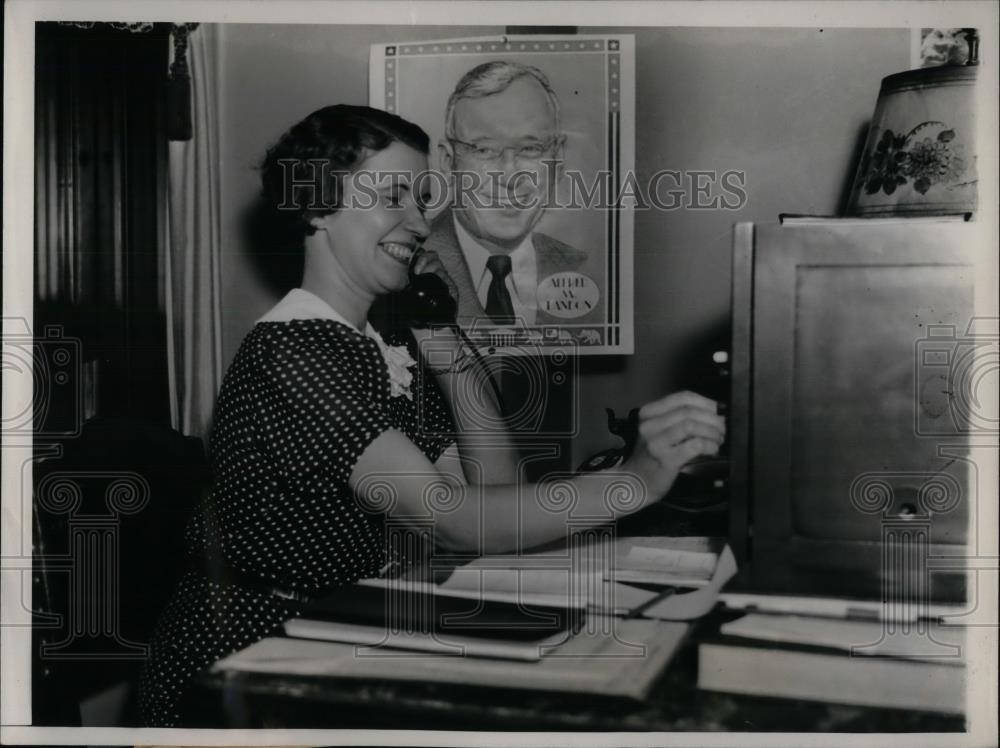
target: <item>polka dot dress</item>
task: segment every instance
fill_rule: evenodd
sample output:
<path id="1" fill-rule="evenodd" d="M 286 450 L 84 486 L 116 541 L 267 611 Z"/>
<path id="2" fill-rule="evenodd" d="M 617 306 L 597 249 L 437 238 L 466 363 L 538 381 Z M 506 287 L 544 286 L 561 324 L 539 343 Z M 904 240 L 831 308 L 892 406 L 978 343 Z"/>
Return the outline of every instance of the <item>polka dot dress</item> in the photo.
<path id="1" fill-rule="evenodd" d="M 390 395 L 389 371 L 376 341 L 336 319 L 314 318 L 259 322 L 245 339 L 226 376 L 219 398 L 211 446 L 216 485 L 189 527 L 187 539 L 193 562 L 160 620 L 140 685 L 140 705 L 146 725 L 170 727 L 179 724 L 178 702 L 195 675 L 215 661 L 270 634 L 298 612 L 301 598 L 327 593 L 362 578 L 382 575 L 396 560 L 387 548 L 383 517 L 361 506 L 348 486 L 348 477 L 365 448 L 389 427 L 402 431 L 434 462 L 453 440 L 450 414 L 433 378 L 418 371 L 413 380 L 413 399 Z M 416 360 L 412 342 L 386 336 L 389 345 L 407 342 Z"/>

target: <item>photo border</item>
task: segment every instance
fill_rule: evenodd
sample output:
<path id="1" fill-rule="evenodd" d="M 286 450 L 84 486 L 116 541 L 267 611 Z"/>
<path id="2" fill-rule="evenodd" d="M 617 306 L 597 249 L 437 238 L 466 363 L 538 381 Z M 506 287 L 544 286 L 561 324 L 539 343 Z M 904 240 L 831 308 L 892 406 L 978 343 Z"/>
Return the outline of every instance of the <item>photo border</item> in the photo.
<path id="1" fill-rule="evenodd" d="M 31 179 L 33 102 L 33 36 L 29 26 L 37 20 L 149 20 L 274 23 L 393 24 L 402 17 L 419 24 L 503 24 L 513 18 L 520 24 L 559 25 L 570 16 L 579 26 L 846 27 L 934 27 L 945 18 L 982 29 L 983 58 L 997 61 L 997 7 L 995 3 L 852 2 L 840 3 L 805 2 L 547 3 L 378 2 L 374 0 L 325 5 L 309 0 L 231 0 L 221 3 L 187 0 L 168 2 L 97 0 L 9 0 L 4 7 L 4 129 L 3 316 L 31 320 L 32 269 L 30 260 L 32 249 L 32 190 L 16 189 Z M 388 744 L 497 746 L 554 744 L 605 745 L 797 746 L 801 745 L 936 746 L 986 745 L 996 738 L 996 626 L 990 625 L 976 631 L 969 647 L 984 656 L 970 668 L 970 684 L 979 684 L 970 712 L 969 732 L 956 735 L 926 734 L 825 735 L 821 733 L 717 733 L 563 734 L 394 731 L 308 730 L 181 730 L 105 728 L 31 728 L 29 703 L 21 697 L 30 691 L 30 665 L 25 672 L 23 651 L 11 649 L 10 626 L 0 632 L 0 701 L 0 741 L 4 744 L 147 744 L 222 745 Z M 985 315 L 996 313 L 997 226 L 996 148 L 997 114 L 995 97 L 981 114 L 983 155 L 979 197 L 984 208 L 984 266 L 992 275 L 977 284 L 977 309 Z M 30 504 L 23 504 L 17 450 L 30 446 L 3 433 L 3 492 L 2 555 L 4 567 L 20 558 L 22 529 L 30 526 Z M 987 546 L 979 549 L 983 559 L 996 561 L 996 493 L 980 496 L 984 526 L 993 528 Z M 24 394 L 24 379 L 3 370 L 3 411 Z M 21 599 L 6 570 L 1 576 L 0 609 Z M 997 90 L 996 63 L 982 67 L 989 91 Z M 988 613 L 996 614 L 996 589 L 982 602 Z M 984 468 L 997 474 L 995 453 Z M 30 464 L 23 479 L 30 481 Z"/>

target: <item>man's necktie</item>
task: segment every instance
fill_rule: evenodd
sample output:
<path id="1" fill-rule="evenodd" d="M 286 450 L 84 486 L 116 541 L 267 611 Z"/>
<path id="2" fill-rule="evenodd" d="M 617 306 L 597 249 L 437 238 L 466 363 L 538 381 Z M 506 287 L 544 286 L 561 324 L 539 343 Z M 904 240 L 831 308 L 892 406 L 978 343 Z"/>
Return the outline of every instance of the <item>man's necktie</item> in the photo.
<path id="1" fill-rule="evenodd" d="M 490 256 L 487 261 L 487 267 L 491 274 L 492 278 L 487 294 L 486 314 L 497 324 L 510 325 L 514 324 L 514 312 L 511 298 L 505 282 L 512 269 L 509 255 L 499 254 Z"/>

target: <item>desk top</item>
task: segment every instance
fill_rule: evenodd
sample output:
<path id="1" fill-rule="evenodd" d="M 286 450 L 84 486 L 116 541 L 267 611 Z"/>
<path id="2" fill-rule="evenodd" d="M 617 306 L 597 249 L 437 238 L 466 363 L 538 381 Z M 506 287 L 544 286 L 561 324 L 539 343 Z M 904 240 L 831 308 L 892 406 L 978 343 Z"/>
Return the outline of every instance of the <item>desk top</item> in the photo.
<path id="1" fill-rule="evenodd" d="M 284 674 L 221 672 L 205 671 L 184 706 L 193 726 L 212 727 L 489 730 L 494 731 L 702 731 L 958 732 L 966 728 L 962 717 L 905 710 L 872 708 L 705 692 L 697 689 L 697 642 L 716 635 L 720 624 L 733 618 L 732 612 L 715 611 L 697 623 L 693 634 L 657 680 L 649 696 L 642 701 L 589 695 L 420 683 L 395 683 Z"/>
<path id="2" fill-rule="evenodd" d="M 645 700 L 595 697 L 591 694 L 555 693 L 437 683 L 406 683 L 270 673 L 204 671 L 181 706 L 193 727 L 419 729 L 511 731 L 682 731 L 892 732 L 962 732 L 965 728 L 964 717 L 907 710 L 873 708 L 700 691 L 696 686 L 698 643 L 716 637 L 720 625 L 742 614 L 717 609 L 695 623 L 690 634 L 656 680 Z M 727 527 L 726 512 L 699 514 L 680 513 L 660 503 L 621 521 L 617 529 L 621 535 L 725 536 Z"/>

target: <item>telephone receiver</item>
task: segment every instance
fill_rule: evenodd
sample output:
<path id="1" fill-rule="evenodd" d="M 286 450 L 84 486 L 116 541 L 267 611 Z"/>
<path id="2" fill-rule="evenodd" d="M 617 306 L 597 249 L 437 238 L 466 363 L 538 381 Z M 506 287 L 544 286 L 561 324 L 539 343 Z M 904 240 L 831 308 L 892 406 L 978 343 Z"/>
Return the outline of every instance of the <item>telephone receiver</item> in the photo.
<path id="1" fill-rule="evenodd" d="M 414 274 L 412 261 L 416 259 L 416 253 L 408 268 L 410 281 L 407 287 L 397 294 L 394 305 L 399 319 L 413 327 L 419 328 L 454 325 L 457 317 L 457 303 L 452 297 L 447 286 L 443 280 L 433 273 Z"/>

